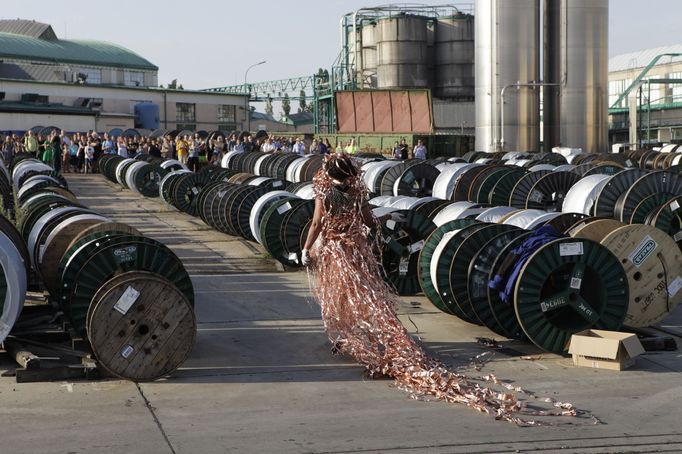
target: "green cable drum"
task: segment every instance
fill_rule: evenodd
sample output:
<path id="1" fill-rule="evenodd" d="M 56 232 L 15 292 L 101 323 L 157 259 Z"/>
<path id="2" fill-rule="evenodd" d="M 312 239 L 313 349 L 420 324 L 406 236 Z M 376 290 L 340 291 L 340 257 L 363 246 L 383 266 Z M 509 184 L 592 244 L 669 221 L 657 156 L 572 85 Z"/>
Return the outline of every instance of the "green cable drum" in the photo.
<path id="1" fill-rule="evenodd" d="M 406 168 L 394 183 L 392 195 L 397 196 L 402 195 L 416 197 L 430 197 L 432 193 L 434 184 L 440 172 L 434 165 L 422 162 L 410 166 Z"/>
<path id="2" fill-rule="evenodd" d="M 218 187 L 223 185 L 223 183 L 214 181 L 207 184 L 202 190 L 198 197 L 197 204 L 198 210 L 198 214 L 202 221 L 208 225 L 210 225 L 208 219 L 208 215 L 211 213 L 208 211 L 209 205 L 207 202 L 212 195 L 214 189 Z"/>
<path id="3" fill-rule="evenodd" d="M 221 208 L 221 213 L 224 222 L 223 224 L 224 232 L 234 236 L 239 236 L 238 225 L 238 209 L 243 197 L 252 191 L 259 189 L 251 186 L 238 184 L 236 189 L 230 192 L 226 197 L 224 204 L 225 209 Z"/>
<path id="4" fill-rule="evenodd" d="M 533 185 L 544 176 L 551 172 L 548 170 L 537 170 L 526 174 L 519 178 L 510 193 L 509 201 L 503 204 L 517 208 L 526 208 L 526 202 L 530 194 Z"/>
<path id="5" fill-rule="evenodd" d="M 670 235 L 680 248 L 682 251 L 682 196 L 681 196 L 667 202 L 655 212 L 650 214 L 646 219 L 646 223 L 655 227 L 665 232 Z"/>
<path id="6" fill-rule="evenodd" d="M 549 242 L 534 252 L 523 265 L 515 285 L 514 306 L 517 318 L 522 329 L 533 343 L 550 352 L 563 353 L 572 334 L 587 329 L 618 330 L 622 325 L 628 310 L 628 289 L 626 273 L 618 258 L 605 247 L 596 242 L 584 239 L 565 238 Z"/>
<path id="7" fill-rule="evenodd" d="M 412 161 L 406 161 L 399 164 L 389 168 L 383 175 L 380 181 L 379 187 L 377 192 L 382 195 L 394 196 L 393 188 L 395 183 L 405 171 L 411 166 L 416 164 L 418 162 Z"/>
<path id="8" fill-rule="evenodd" d="M 164 176 L 168 173 L 167 170 L 156 164 L 151 164 L 141 168 L 136 172 L 134 180 L 135 189 L 145 197 L 159 197 L 159 185 Z"/>
<path id="9" fill-rule="evenodd" d="M 284 248 L 283 256 L 286 256 L 289 262 L 301 267 L 299 259 L 306 239 L 306 235 L 313 217 L 315 206 L 315 200 L 305 200 L 304 203 L 298 205 L 291 209 L 285 218 L 281 228 L 281 237 Z"/>
<path id="10" fill-rule="evenodd" d="M 493 224 L 491 225 L 485 225 L 481 228 L 473 231 L 463 239 L 460 245 L 455 252 L 450 265 L 450 274 L 449 287 L 452 300 L 463 313 L 477 324 L 483 324 L 469 299 L 468 290 L 468 276 L 471 264 L 474 258 L 484 245 L 498 235 L 505 232 L 519 230 L 517 227 L 504 224 Z"/>
<path id="11" fill-rule="evenodd" d="M 432 281 L 430 267 L 434 252 L 444 235 L 448 232 L 454 231 L 476 223 L 474 219 L 457 219 L 446 223 L 436 228 L 427 238 L 421 251 L 419 257 L 418 278 L 423 293 L 437 308 L 444 312 L 448 312 L 446 306 L 442 303 L 439 295 Z"/>
<path id="12" fill-rule="evenodd" d="M 564 198 L 573 185 L 581 178 L 575 174 L 570 172 L 553 171 L 541 177 L 533 184 L 526 198 L 525 208 L 530 209 L 540 209 L 553 212 L 560 211 L 562 207 Z"/>
<path id="13" fill-rule="evenodd" d="M 496 165 L 490 167 L 477 176 L 471 189 L 471 201 L 478 203 L 488 204 L 490 199 L 490 192 L 500 178 L 514 170 L 514 168 L 506 165 Z"/>
<path id="14" fill-rule="evenodd" d="M 682 195 L 682 176 L 665 171 L 655 171 L 641 177 L 634 182 L 617 202 L 614 211 L 615 217 L 625 223 L 630 219 L 634 210 L 640 202 L 651 195 L 660 194 L 668 194 L 670 198 Z"/>
<path id="15" fill-rule="evenodd" d="M 599 217 L 614 218 L 614 212 L 617 201 L 632 185 L 637 179 L 649 173 L 641 169 L 626 169 L 612 176 L 600 191 L 595 200 L 593 207 L 593 215 Z"/>
<path id="16" fill-rule="evenodd" d="M 492 312 L 488 297 L 488 284 L 491 278 L 492 267 L 501 251 L 510 243 L 515 240 L 527 236 L 530 232 L 520 229 L 514 229 L 499 234 L 482 246 L 472 259 L 469 266 L 467 284 L 467 294 L 473 310 L 480 321 L 493 332 L 502 336 L 514 338 L 497 320 Z M 520 329 L 512 333 L 524 341 L 525 337 Z M 515 320 L 515 314 L 510 314 Z"/>
<path id="17" fill-rule="evenodd" d="M 382 226 L 383 247 L 382 260 L 386 281 L 394 286 L 399 295 L 413 295 L 419 292 L 421 288 L 418 275 L 419 265 L 419 256 L 429 235 L 436 229 L 435 224 L 428 218 L 410 210 L 398 210 L 394 213 L 399 213 L 406 217 L 404 221 L 398 222 L 388 219 Z"/>
<path id="18" fill-rule="evenodd" d="M 190 303 L 194 304 L 194 295 L 192 283 L 181 262 L 173 252 L 160 242 L 148 238 L 125 235 L 114 235 L 104 239 L 94 240 L 84 245 L 72 255 L 63 268 L 60 301 L 73 326 L 79 333 L 84 334 L 87 312 L 90 304 L 97 291 L 110 279 L 116 275 L 130 271 L 147 271 L 160 276 L 168 280 L 183 293 Z"/>
<path id="19" fill-rule="evenodd" d="M 444 235 L 439 246 L 436 250 L 432 259 L 431 272 L 431 278 L 435 285 L 434 286 L 437 290 L 442 304 L 448 312 L 469 323 L 475 323 L 475 321 L 469 317 L 454 303 L 450 289 L 450 267 L 456 251 L 465 237 L 489 224 L 477 223 L 470 225 Z"/>
<path id="20" fill-rule="evenodd" d="M 261 243 L 271 256 L 282 263 L 289 266 L 296 267 L 297 263 L 288 259 L 282 239 L 282 227 L 289 212 L 294 208 L 302 204 L 312 202 L 307 200 L 294 197 L 289 197 L 277 201 L 270 205 L 263 216 L 260 226 Z"/>
<path id="21" fill-rule="evenodd" d="M 261 187 L 257 187 L 245 195 L 239 205 L 237 212 L 237 220 L 236 224 L 238 232 L 242 237 L 250 241 L 255 241 L 250 225 L 251 212 L 257 200 L 262 196 L 271 191 L 266 188 Z"/>
<path id="22" fill-rule="evenodd" d="M 512 171 L 509 172 L 500 177 L 489 192 L 489 200 L 483 203 L 488 203 L 493 206 L 508 206 L 511 193 L 515 185 L 524 175 L 528 174 L 528 171 L 522 168 L 512 167 Z"/>
<path id="23" fill-rule="evenodd" d="M 176 183 L 173 188 L 173 195 L 172 197 L 175 207 L 188 214 L 196 217 L 198 214 L 197 197 L 200 193 L 202 188 L 210 181 L 208 174 L 188 173 L 178 178 Z"/>
<path id="24" fill-rule="evenodd" d="M 645 223 L 646 218 L 653 212 L 657 211 L 664 204 L 675 197 L 672 194 L 658 193 L 646 197 L 641 201 L 637 205 L 634 209 L 628 223 L 633 224 L 640 224 Z"/>
<path id="25" fill-rule="evenodd" d="M 439 212 L 447 206 L 451 204 L 452 202 L 446 200 L 442 200 L 432 200 L 421 204 L 414 208 L 414 211 L 432 220 Z"/>

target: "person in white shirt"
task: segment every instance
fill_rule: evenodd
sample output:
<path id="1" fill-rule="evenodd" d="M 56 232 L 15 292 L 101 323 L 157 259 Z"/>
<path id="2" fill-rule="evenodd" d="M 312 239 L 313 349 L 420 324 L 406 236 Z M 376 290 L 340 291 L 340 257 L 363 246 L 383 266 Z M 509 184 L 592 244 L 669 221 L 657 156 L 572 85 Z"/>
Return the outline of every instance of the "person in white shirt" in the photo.
<path id="1" fill-rule="evenodd" d="M 427 149 L 423 144 L 422 140 L 418 140 L 418 145 L 414 148 L 413 153 L 414 159 L 426 160 Z"/>
<path id="2" fill-rule="evenodd" d="M 261 150 L 262 151 L 267 153 L 276 151 L 275 150 L 275 147 L 273 143 L 271 138 L 268 138 L 264 144 L 262 145 Z"/>
<path id="3" fill-rule="evenodd" d="M 306 147 L 302 140 L 299 138 L 297 138 L 295 143 L 293 146 L 292 152 L 301 155 L 299 156 L 304 156 Z"/>
<path id="4" fill-rule="evenodd" d="M 125 158 L 128 158 L 128 151 L 126 142 L 123 137 L 119 137 L 118 142 L 118 155 Z"/>

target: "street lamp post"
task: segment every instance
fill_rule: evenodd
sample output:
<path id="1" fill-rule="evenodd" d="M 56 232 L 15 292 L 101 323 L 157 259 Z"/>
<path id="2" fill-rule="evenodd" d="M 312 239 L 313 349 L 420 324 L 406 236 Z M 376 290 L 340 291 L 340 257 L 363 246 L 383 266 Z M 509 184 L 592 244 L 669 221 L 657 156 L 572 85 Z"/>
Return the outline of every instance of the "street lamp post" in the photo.
<path id="1" fill-rule="evenodd" d="M 266 63 L 266 60 L 253 64 L 246 69 L 244 76 L 244 91 L 248 96 L 244 99 L 246 99 L 246 110 L 247 128 L 250 132 L 250 107 L 249 102 L 250 94 L 250 90 L 247 83 L 247 78 L 249 70 L 256 66 L 258 66 Z"/>

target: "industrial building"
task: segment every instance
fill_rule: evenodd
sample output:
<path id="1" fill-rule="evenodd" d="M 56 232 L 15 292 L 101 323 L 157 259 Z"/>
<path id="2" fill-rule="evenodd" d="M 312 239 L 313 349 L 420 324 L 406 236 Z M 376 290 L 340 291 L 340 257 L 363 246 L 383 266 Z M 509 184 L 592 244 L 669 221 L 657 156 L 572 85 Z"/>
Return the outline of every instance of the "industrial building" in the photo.
<path id="1" fill-rule="evenodd" d="M 94 130 L 106 132 L 112 129 L 159 129 L 221 130 L 228 131 L 249 129 L 248 98 L 240 94 L 158 88 L 158 67 L 131 51 L 115 44 L 96 41 L 72 40 L 59 39 L 50 25 L 29 20 L 0 20 L 0 122 L 3 130 L 24 131 L 37 125 L 61 127 L 69 131 L 81 131 Z"/>

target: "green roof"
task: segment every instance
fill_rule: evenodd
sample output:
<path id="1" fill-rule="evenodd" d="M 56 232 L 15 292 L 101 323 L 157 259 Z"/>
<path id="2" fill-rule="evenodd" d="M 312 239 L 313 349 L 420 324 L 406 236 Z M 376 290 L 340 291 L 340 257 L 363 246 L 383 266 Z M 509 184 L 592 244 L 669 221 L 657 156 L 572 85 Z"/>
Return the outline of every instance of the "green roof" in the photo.
<path id="1" fill-rule="evenodd" d="M 87 108 L 67 106 L 62 104 L 45 104 L 27 103 L 2 101 L 0 104 L 0 112 L 29 113 L 46 113 L 72 115 L 96 115 L 97 112 Z"/>
<path id="2" fill-rule="evenodd" d="M 83 40 L 46 40 L 18 34 L 0 32 L 0 58 L 49 62 L 53 63 L 85 65 L 148 70 L 157 71 L 158 67 L 139 55 L 123 47 L 107 42 Z"/>

